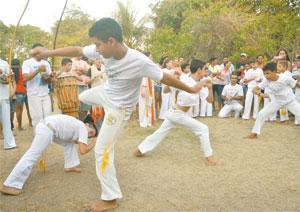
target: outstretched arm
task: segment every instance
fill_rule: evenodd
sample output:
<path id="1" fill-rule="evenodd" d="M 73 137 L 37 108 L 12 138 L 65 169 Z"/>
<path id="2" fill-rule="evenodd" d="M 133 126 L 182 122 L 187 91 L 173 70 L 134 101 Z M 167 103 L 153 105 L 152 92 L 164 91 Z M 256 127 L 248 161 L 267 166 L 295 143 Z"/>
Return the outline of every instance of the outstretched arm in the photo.
<path id="1" fill-rule="evenodd" d="M 197 93 L 201 90 L 202 86 L 202 84 L 201 83 L 197 83 L 194 87 L 190 87 L 184 83 L 177 79 L 171 75 L 166 73 L 163 73 L 163 79 L 160 81 L 164 84 L 177 88 L 181 90 L 183 90 L 189 93 Z"/>
<path id="2" fill-rule="evenodd" d="M 74 57 L 83 56 L 83 48 L 81 47 L 69 47 L 61 48 L 53 50 L 49 50 L 45 48 L 41 47 L 37 47 L 37 48 L 30 50 L 30 55 L 34 57 L 37 56 L 39 56 L 43 58 L 58 56 L 70 57 Z"/>

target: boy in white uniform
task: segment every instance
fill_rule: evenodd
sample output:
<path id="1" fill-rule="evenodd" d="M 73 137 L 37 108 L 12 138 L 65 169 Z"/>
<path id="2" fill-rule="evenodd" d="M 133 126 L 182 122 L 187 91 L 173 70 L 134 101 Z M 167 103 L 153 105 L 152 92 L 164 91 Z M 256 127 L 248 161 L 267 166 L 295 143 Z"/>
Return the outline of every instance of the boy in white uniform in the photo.
<path id="1" fill-rule="evenodd" d="M 128 48 L 123 42 L 123 36 L 121 27 L 113 18 L 103 18 L 95 22 L 88 32 L 94 44 L 83 48 L 79 47 L 69 47 L 53 50 L 38 49 L 30 52 L 34 55 L 38 54 L 46 57 L 57 56 L 80 56 L 84 55 L 91 59 L 96 59 L 100 57 L 104 64 L 108 75 L 108 79 L 103 86 L 98 86 L 81 93 L 79 97 L 81 101 L 91 105 L 99 105 L 105 108 L 105 117 L 98 136 L 95 148 L 96 166 L 96 172 L 101 184 L 102 190 L 101 200 L 95 201 L 90 208 L 95 211 L 103 211 L 118 207 L 117 199 L 122 198 L 122 194 L 116 176 L 116 171 L 114 165 L 114 145 L 117 137 L 124 127 L 138 100 L 142 78 L 147 77 L 192 93 L 197 93 L 201 88 L 200 84 L 190 87 L 169 75 L 161 71 L 159 67 L 143 54 L 135 50 Z"/>
<path id="2" fill-rule="evenodd" d="M 9 64 L 5 61 L 0 59 L 0 122 L 2 123 L 4 140 L 4 148 L 5 150 L 12 149 L 16 147 L 15 139 L 12 132 L 11 127 L 10 113 L 9 88 L 8 78 L 9 76 Z M 1 126 L 0 129 L 1 131 Z"/>
<path id="3" fill-rule="evenodd" d="M 41 57 L 37 55 L 23 62 L 22 69 L 24 78 L 24 82 L 26 82 L 27 88 L 27 92 L 29 108 L 30 115 L 32 119 L 32 123 L 35 128 L 39 121 L 44 118 L 51 114 L 51 102 L 49 92 L 48 85 L 51 81 L 51 68 L 49 63 Z M 36 44 L 32 46 L 32 50 L 43 46 L 40 44 Z"/>
<path id="4" fill-rule="evenodd" d="M 208 94 L 209 92 L 207 87 L 204 87 L 200 92 L 200 117 L 205 117 L 205 116 L 210 117 L 212 116 L 212 112 L 213 106 L 212 108 L 212 103 L 208 102 L 207 100 Z M 211 77 L 207 76 L 209 75 L 208 71 L 208 67 L 206 65 L 204 68 L 204 73 L 205 73 L 203 78 L 202 79 L 202 80 L 206 80 L 207 79 L 211 81 L 212 81 Z"/>
<path id="5" fill-rule="evenodd" d="M 288 77 L 292 77 L 292 73 L 288 70 L 287 70 L 289 65 L 287 61 L 283 60 L 279 60 L 277 63 L 277 72 L 284 75 Z M 281 107 L 279 111 L 281 124 L 282 123 L 287 125 L 288 123 L 289 125 L 289 120 L 288 111 L 286 107 Z"/>
<path id="6" fill-rule="evenodd" d="M 297 117 L 300 117 L 300 104 L 296 101 L 295 96 L 292 90 L 296 85 L 297 81 L 290 77 L 283 75 L 278 75 L 276 72 L 276 63 L 269 63 L 263 68 L 264 74 L 266 79 L 253 89 L 253 92 L 258 95 L 265 96 L 261 93 L 261 89 L 265 89 L 266 87 L 270 87 L 271 97 L 272 99 L 270 104 L 269 104 L 259 112 L 257 119 L 256 119 L 254 127 L 252 128 L 252 132 L 247 138 L 255 139 L 260 134 L 262 126 L 267 118 L 273 113 L 280 109 L 280 107 L 284 106 Z"/>
<path id="7" fill-rule="evenodd" d="M 242 118 L 246 120 L 247 120 L 250 118 L 250 114 L 252 106 L 252 102 L 254 98 L 253 111 L 253 118 L 256 119 L 258 111 L 259 111 L 259 101 L 258 96 L 253 93 L 252 90 L 252 89 L 258 85 L 258 83 L 262 81 L 263 79 L 263 71 L 259 68 L 258 68 L 256 63 L 254 59 L 251 63 L 251 67 L 253 67 L 250 69 L 245 73 L 244 82 L 248 84 L 248 89 L 246 95 L 245 101 L 245 105 L 244 112 Z"/>
<path id="8" fill-rule="evenodd" d="M 223 108 L 220 111 L 218 115 L 220 118 L 224 118 L 228 117 L 231 111 L 234 111 L 235 113 L 235 118 L 239 118 L 240 116 L 240 112 L 242 111 L 243 107 L 240 103 L 240 101 L 242 101 L 244 97 L 243 90 L 242 86 L 238 84 L 237 83 L 238 78 L 237 75 L 232 75 L 231 78 L 231 84 L 226 85 L 223 90 L 222 93 L 222 100 L 223 98 L 225 104 Z"/>
<path id="9" fill-rule="evenodd" d="M 208 165 L 216 165 L 216 162 L 213 158 L 213 152 L 210 144 L 208 127 L 204 124 L 194 119 L 188 115 L 188 109 L 197 103 L 198 94 L 192 94 L 182 91 L 178 91 L 176 106 L 168 111 L 166 114 L 166 118 L 162 124 L 159 129 L 145 139 L 134 151 L 134 156 L 142 156 L 155 148 L 165 137 L 176 124 L 182 125 L 190 129 L 199 137 L 204 154 L 205 158 L 205 163 Z M 188 78 L 181 78 L 186 84 L 190 84 L 195 85 L 197 81 L 202 78 L 204 73 L 202 69 L 204 65 L 203 61 L 193 59 L 191 63 L 191 70 L 192 76 Z M 209 95 L 207 99 L 209 102 L 213 102 L 212 90 L 212 86 L 211 81 L 202 81 L 202 86 L 207 85 L 209 88 Z"/>
<path id="10" fill-rule="evenodd" d="M 88 153 L 95 145 L 95 140 L 94 140 L 88 144 L 88 137 L 95 137 L 97 134 L 97 128 L 90 124 L 85 124 L 81 121 L 71 116 L 59 114 L 56 115 L 49 116 L 39 122 L 36 127 L 35 132 L 35 136 L 31 146 L 18 162 L 4 183 L 2 188 L 0 190 L 1 193 L 12 195 L 19 195 L 22 191 L 22 189 L 31 172 L 33 166 L 37 161 L 47 147 L 52 141 L 62 146 L 64 153 L 64 157 L 65 163 L 64 167 L 66 172 L 80 172 L 80 168 L 78 167 L 80 163 L 76 148 L 77 143 L 79 146 L 79 151 L 81 155 Z"/>

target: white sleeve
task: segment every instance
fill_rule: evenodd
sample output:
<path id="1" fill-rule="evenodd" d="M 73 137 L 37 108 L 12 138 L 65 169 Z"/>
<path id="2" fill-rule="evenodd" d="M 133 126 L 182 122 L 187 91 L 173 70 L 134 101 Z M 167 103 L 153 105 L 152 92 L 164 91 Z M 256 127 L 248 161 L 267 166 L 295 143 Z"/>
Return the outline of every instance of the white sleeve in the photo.
<path id="1" fill-rule="evenodd" d="M 26 61 L 24 61 L 22 65 L 22 73 L 25 74 L 30 74 L 30 66 L 28 62 Z"/>
<path id="2" fill-rule="evenodd" d="M 296 86 L 297 82 L 297 80 L 296 80 L 291 77 L 286 77 L 286 81 L 285 79 L 286 84 L 292 88 L 294 88 Z"/>
<path id="3" fill-rule="evenodd" d="M 262 82 L 258 84 L 258 87 L 264 90 L 268 85 L 268 81 L 265 77 Z"/>
<path id="4" fill-rule="evenodd" d="M 244 96 L 244 94 L 242 86 L 238 86 L 238 92 L 237 96 Z"/>
<path id="5" fill-rule="evenodd" d="M 78 142 L 86 144 L 88 144 L 88 132 L 84 124 L 82 124 L 84 125 L 80 127 L 79 131 Z"/>
<path id="6" fill-rule="evenodd" d="M 227 90 L 228 86 L 226 85 L 223 89 L 222 93 L 220 94 L 223 96 L 227 96 Z"/>
<path id="7" fill-rule="evenodd" d="M 142 70 L 142 77 L 150 77 L 151 79 L 159 81 L 163 79 L 163 72 L 159 67 L 158 65 L 153 62 L 149 59 L 147 57 L 147 60 L 146 60 Z"/>
<path id="8" fill-rule="evenodd" d="M 84 56 L 88 57 L 90 59 L 95 60 L 100 58 L 101 56 L 96 50 L 96 45 L 94 44 L 91 45 L 83 47 L 83 52 Z"/>

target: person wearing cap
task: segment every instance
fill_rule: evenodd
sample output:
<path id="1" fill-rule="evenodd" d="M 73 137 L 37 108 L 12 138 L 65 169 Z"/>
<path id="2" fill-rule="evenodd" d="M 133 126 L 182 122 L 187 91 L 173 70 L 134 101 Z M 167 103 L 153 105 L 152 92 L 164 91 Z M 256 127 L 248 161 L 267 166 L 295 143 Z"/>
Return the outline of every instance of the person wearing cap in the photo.
<path id="1" fill-rule="evenodd" d="M 65 165 L 64 166 L 65 172 L 80 172 L 81 170 L 79 166 L 80 162 L 75 145 L 78 144 L 78 149 L 80 154 L 83 155 L 89 152 L 95 145 L 95 139 L 88 143 L 88 138 L 96 137 L 98 132 L 97 128 L 91 122 L 85 123 L 71 116 L 60 114 L 49 116 L 37 123 L 35 131 L 35 136 L 31 145 L 31 146 L 18 162 L 3 184 L 3 186 L 0 190 L 1 193 L 15 196 L 21 193 L 24 185 L 30 174 L 33 166 L 52 141 L 63 147 Z"/>
<path id="2" fill-rule="evenodd" d="M 172 108 L 166 113 L 166 117 L 159 129 L 145 139 L 134 151 L 134 155 L 138 157 L 142 156 L 151 151 L 159 144 L 176 124 L 182 125 L 188 128 L 194 132 L 199 138 L 204 153 L 206 165 L 217 165 L 217 163 L 213 157 L 213 151 L 210 144 L 209 133 L 208 127 L 204 124 L 191 117 L 188 113 L 189 109 L 197 103 L 197 99 L 199 98 L 199 94 L 192 94 L 179 90 L 177 96 L 177 100 L 176 105 Z M 197 59 L 193 59 L 191 63 L 190 69 L 192 74 L 191 77 L 187 77 L 181 78 L 183 82 L 190 85 L 194 85 L 198 81 L 204 76 L 204 68 L 205 63 Z M 207 98 L 208 102 L 213 102 L 212 90 L 212 86 L 211 81 L 206 80 L 201 82 L 203 87 L 206 86 L 209 88 L 209 94 Z"/>

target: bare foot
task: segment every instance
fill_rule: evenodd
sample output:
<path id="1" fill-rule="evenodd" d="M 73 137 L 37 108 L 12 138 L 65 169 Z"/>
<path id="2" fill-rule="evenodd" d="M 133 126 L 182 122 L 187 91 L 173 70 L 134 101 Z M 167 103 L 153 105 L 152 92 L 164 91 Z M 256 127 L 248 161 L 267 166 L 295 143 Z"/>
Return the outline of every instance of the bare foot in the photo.
<path id="1" fill-rule="evenodd" d="M 258 137 L 256 133 L 252 133 L 244 138 L 248 139 L 257 139 Z"/>
<path id="2" fill-rule="evenodd" d="M 143 157 L 144 155 L 144 153 L 143 155 L 137 147 L 133 152 L 133 155 L 137 157 Z"/>
<path id="3" fill-rule="evenodd" d="M 3 185 L 1 189 L 0 187 L 0 192 L 7 195 L 11 195 L 16 196 L 20 194 L 21 194 L 22 190 L 21 189 L 13 188 L 15 187 L 10 187 Z"/>
<path id="4" fill-rule="evenodd" d="M 287 121 L 282 121 L 281 124 L 285 125 L 289 125 L 289 120 L 285 120 Z"/>
<path id="5" fill-rule="evenodd" d="M 73 172 L 80 173 L 81 172 L 81 168 L 78 166 L 74 166 L 76 167 L 67 168 L 63 169 L 66 170 L 64 171 L 68 173 L 69 172 Z"/>
<path id="6" fill-rule="evenodd" d="M 214 166 L 218 165 L 218 162 L 212 157 L 214 156 L 210 156 L 206 158 L 205 159 L 205 165 L 210 166 Z"/>
<path id="7" fill-rule="evenodd" d="M 117 208 L 118 206 L 117 201 L 115 200 L 108 201 L 102 200 L 98 200 L 94 202 L 93 202 L 91 206 L 91 210 L 94 212 L 103 212 L 108 210 Z"/>

